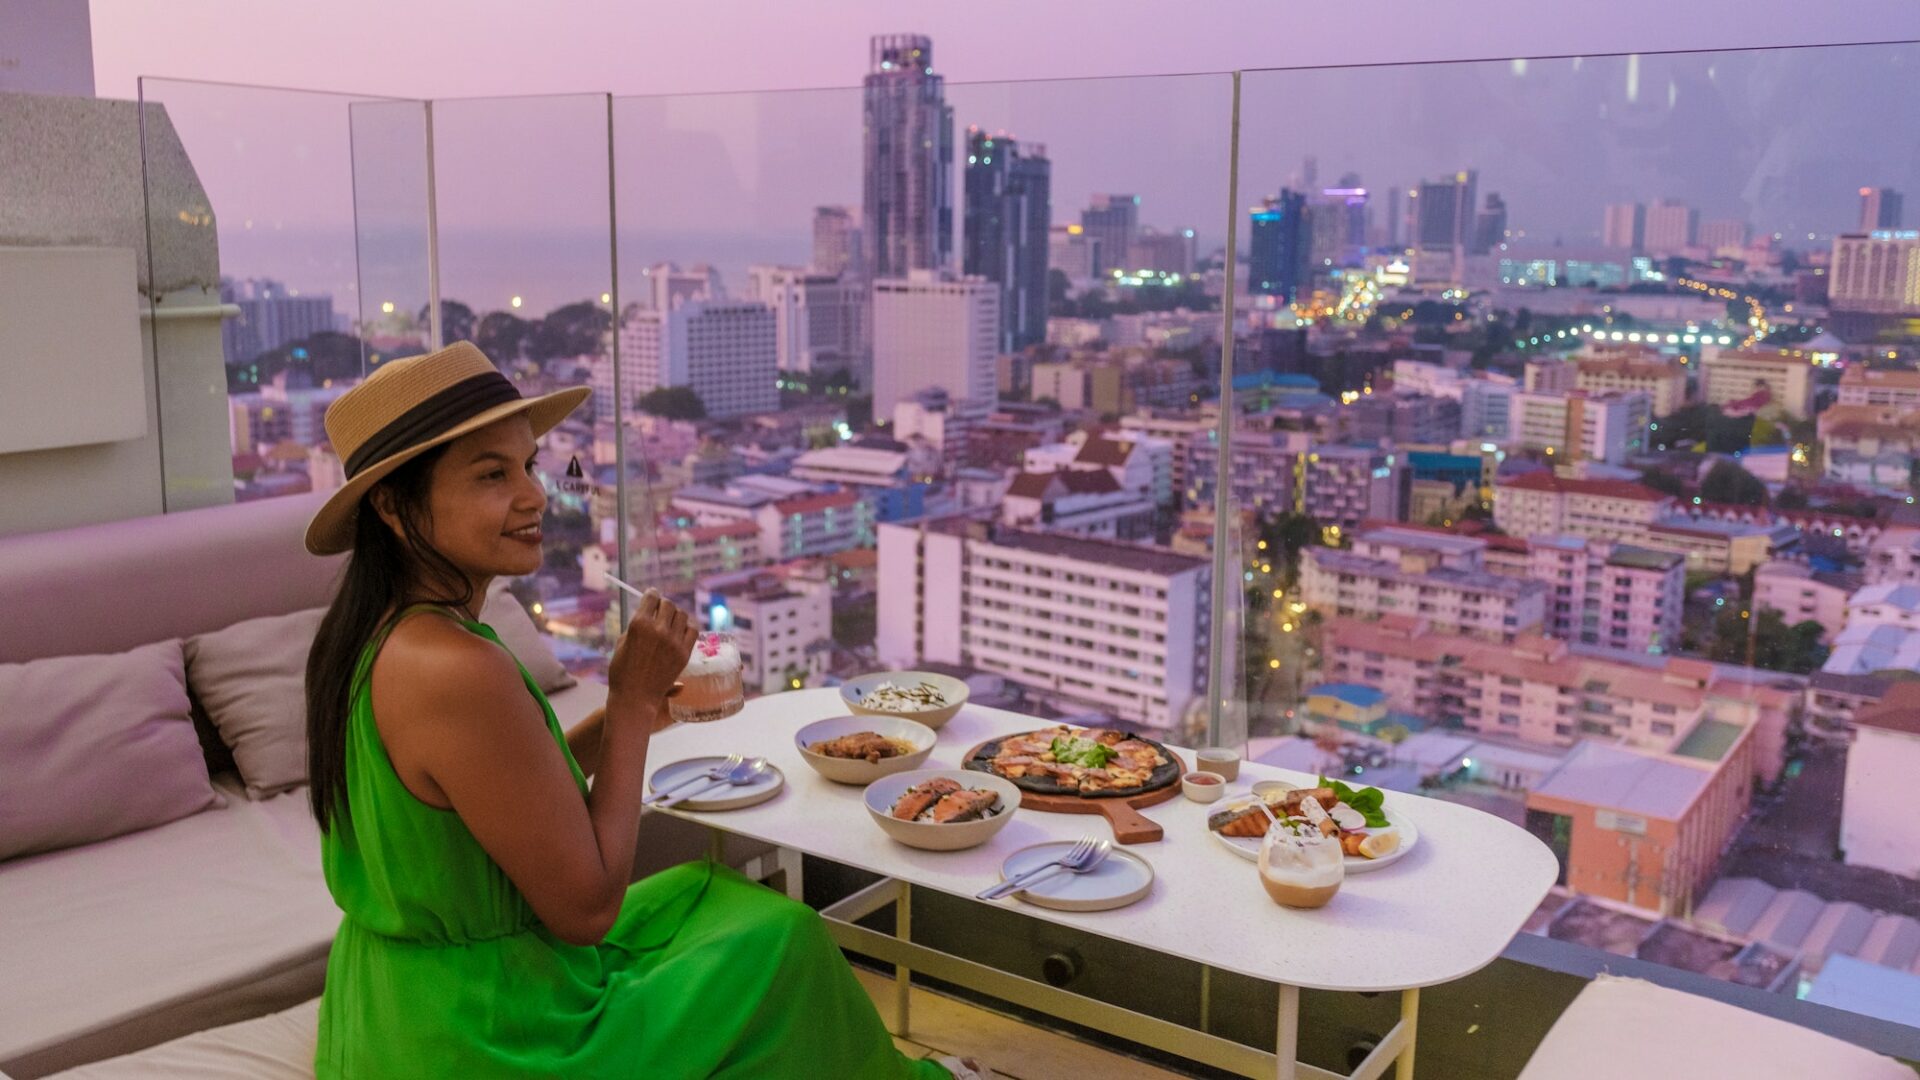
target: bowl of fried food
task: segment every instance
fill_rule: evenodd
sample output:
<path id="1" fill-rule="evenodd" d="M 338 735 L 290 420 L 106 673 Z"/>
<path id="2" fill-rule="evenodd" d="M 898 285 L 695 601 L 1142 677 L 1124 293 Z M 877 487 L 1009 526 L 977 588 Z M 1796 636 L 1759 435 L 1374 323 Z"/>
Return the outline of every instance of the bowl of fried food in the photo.
<path id="1" fill-rule="evenodd" d="M 916 721 L 882 716 L 845 716 L 818 721 L 802 727 L 795 735 L 795 744 L 807 764 L 830 781 L 846 784 L 864 785 L 891 774 L 916 769 L 924 764 L 938 738 L 932 729 Z"/>
<path id="2" fill-rule="evenodd" d="M 850 680 L 839 687 L 843 702 L 855 715 L 892 717 L 911 720 L 934 729 L 940 728 L 959 712 L 969 697 L 969 688 L 963 680 L 938 673 L 918 671 L 873 673 Z"/>
<path id="3" fill-rule="evenodd" d="M 917 848 L 938 851 L 964 850 L 985 843 L 1003 827 L 1021 804 L 1020 788 L 1004 778 L 980 772 L 960 770 L 925 770 L 888 775 L 870 784 L 864 794 L 865 805 L 876 823 L 896 841 Z"/>

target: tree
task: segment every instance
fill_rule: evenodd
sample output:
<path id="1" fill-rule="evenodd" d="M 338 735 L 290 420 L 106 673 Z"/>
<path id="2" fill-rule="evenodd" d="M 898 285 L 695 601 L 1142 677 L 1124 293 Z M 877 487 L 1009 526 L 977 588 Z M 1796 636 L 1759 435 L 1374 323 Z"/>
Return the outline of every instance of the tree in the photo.
<path id="1" fill-rule="evenodd" d="M 448 343 L 465 340 L 470 341 L 474 339 L 477 325 L 475 313 L 469 306 L 457 300 L 443 299 L 441 303 L 442 340 Z M 416 319 L 421 327 L 429 326 L 429 305 L 422 304 Z"/>
<path id="2" fill-rule="evenodd" d="M 1765 484 L 1734 461 L 1724 460 L 1715 464 L 1702 481 L 1700 487 L 1700 496 L 1704 501 L 1736 505 L 1767 506 L 1768 494 Z"/>
<path id="3" fill-rule="evenodd" d="M 1750 435 L 1750 444 L 1754 446 L 1768 446 L 1785 444 L 1788 438 L 1788 431 L 1777 423 L 1764 417 L 1756 415 L 1753 420 Z"/>
<path id="4" fill-rule="evenodd" d="M 1753 665 L 1758 668 L 1804 675 L 1817 669 L 1827 658 L 1829 648 L 1819 643 L 1824 628 L 1815 620 L 1806 620 L 1788 627 L 1781 612 L 1771 607 L 1759 609 L 1756 618 L 1742 617 L 1745 612 L 1729 607 L 1722 610 L 1714 620 L 1712 644 L 1707 651 L 1709 659 L 1724 663 L 1743 664 L 1747 662 L 1749 629 L 1755 636 L 1752 645 Z"/>
<path id="5" fill-rule="evenodd" d="M 1781 510 L 1804 510 L 1809 505 L 1806 493 L 1801 489 L 1794 487 L 1784 488 L 1774 501 L 1775 508 Z"/>
<path id="6" fill-rule="evenodd" d="M 1676 497 L 1684 497 L 1686 490 L 1684 482 L 1665 470 L 1656 468 L 1648 468 L 1641 473 L 1641 481 L 1643 485 L 1657 491 Z"/>
<path id="7" fill-rule="evenodd" d="M 497 366 L 505 368 L 521 358 L 524 342 L 531 332 L 532 324 L 509 312 L 493 311 L 481 318 L 473 333 L 473 341 Z"/>
<path id="8" fill-rule="evenodd" d="M 555 309 L 534 325 L 525 345 L 526 357 L 537 362 L 557 358 L 599 354 L 604 349 L 606 338 L 612 327 L 612 313 L 595 303 L 583 301 Z"/>
<path id="9" fill-rule="evenodd" d="M 651 415 L 673 420 L 704 420 L 707 414 L 704 404 L 696 392 L 689 387 L 679 386 L 657 388 L 641 396 L 636 403 L 637 408 Z"/>

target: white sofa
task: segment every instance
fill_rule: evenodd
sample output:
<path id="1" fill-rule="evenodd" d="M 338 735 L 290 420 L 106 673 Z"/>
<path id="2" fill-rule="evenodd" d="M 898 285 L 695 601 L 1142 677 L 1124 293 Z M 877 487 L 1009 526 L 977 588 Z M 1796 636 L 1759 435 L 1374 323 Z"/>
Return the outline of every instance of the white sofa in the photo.
<path id="1" fill-rule="evenodd" d="M 308 1016 L 307 1047 L 312 1041 L 310 1012 L 300 1012 L 322 989 L 325 957 L 340 915 L 324 885 L 305 788 L 251 802 L 230 773 L 214 779 L 226 803 L 164 825 L 80 846 L 0 862 L 0 1072 L 28 1080 L 234 1022 L 278 1014 L 283 1019 Z M 293 497 L 0 540 L 0 665 L 53 657 L 120 652 L 143 644 L 218 630 L 246 619 L 325 605 L 342 560 L 309 557 L 298 539 L 317 502 L 312 497 Z M 700 855 L 706 833 L 664 816 L 649 815 L 642 827 L 636 875 Z M 586 681 L 549 696 L 559 720 L 568 728 L 604 702 L 605 686 Z M 758 852 L 729 850 L 740 859 Z"/>

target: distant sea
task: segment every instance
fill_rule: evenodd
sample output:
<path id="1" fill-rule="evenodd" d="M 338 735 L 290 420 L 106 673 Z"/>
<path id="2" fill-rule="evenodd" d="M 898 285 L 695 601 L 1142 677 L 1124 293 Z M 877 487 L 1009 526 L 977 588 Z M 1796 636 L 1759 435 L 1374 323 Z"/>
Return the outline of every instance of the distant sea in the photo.
<path id="1" fill-rule="evenodd" d="M 338 228 L 264 232 L 221 229 L 221 272 L 231 278 L 272 278 L 305 295 L 331 293 L 336 311 L 351 319 L 358 316 L 359 266 L 364 268 L 371 310 L 388 299 L 400 310 L 418 310 L 426 303 L 427 283 L 424 230 L 411 233 L 383 232 L 356 238 L 351 225 Z M 441 296 L 461 301 L 479 312 L 509 310 L 512 296 L 522 297 L 521 316 L 534 317 L 565 304 L 598 297 L 610 290 L 612 257 L 605 232 L 514 229 L 494 232 L 446 231 L 441 236 Z M 804 265 L 811 257 L 811 233 L 807 228 L 781 232 L 705 234 L 623 230 L 618 251 L 623 301 L 639 295 L 645 269 L 661 262 L 714 265 L 730 295 L 744 295 L 748 266 L 760 263 Z"/>

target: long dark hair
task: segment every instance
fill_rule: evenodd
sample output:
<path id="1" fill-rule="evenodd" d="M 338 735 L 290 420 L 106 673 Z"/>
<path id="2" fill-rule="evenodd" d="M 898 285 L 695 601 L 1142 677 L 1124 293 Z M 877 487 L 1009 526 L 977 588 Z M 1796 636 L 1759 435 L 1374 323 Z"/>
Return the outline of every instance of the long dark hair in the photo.
<path id="1" fill-rule="evenodd" d="M 382 628 L 382 615 L 408 599 L 465 606 L 472 601 L 472 582 L 426 538 L 431 468 L 452 444 L 442 444 L 403 464 L 363 496 L 357 516 L 354 542 L 338 589 L 320 625 L 308 659 L 306 678 L 306 724 L 311 810 L 323 833 L 347 808 L 346 748 L 354 674 L 363 649 Z M 373 507 L 373 492 L 383 488 L 391 492 L 393 509 L 401 523 L 406 539 L 396 536 Z"/>

